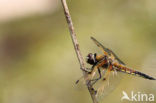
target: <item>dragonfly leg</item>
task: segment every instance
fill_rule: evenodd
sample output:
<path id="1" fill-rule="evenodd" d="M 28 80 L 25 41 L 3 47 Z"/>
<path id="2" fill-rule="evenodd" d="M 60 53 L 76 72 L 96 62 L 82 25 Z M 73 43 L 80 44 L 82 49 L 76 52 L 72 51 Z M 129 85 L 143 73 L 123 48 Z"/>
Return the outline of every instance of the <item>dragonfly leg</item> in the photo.
<path id="1" fill-rule="evenodd" d="M 101 77 L 101 72 L 99 68 L 98 69 L 99 77 L 95 79 L 89 81 L 93 81 L 92 85 L 94 85 L 100 78 L 101 80 L 102 75 Z"/>
<path id="2" fill-rule="evenodd" d="M 99 70 L 98 68 L 102 65 L 100 64 L 105 64 L 107 62 L 106 58 L 104 58 L 96 64 L 91 67 L 90 70 L 92 71 L 86 71 L 88 74 L 86 78 L 85 79 L 85 80 L 89 80 L 90 82 L 89 83 L 92 81 L 99 81 L 97 80 L 101 79 L 101 73 L 100 68 Z M 98 72 L 100 76 L 100 77 L 94 80 L 93 79 L 94 75 L 95 77 L 96 72 L 97 68 L 98 70 Z"/>
<path id="3" fill-rule="evenodd" d="M 84 69 L 80 68 L 85 72 L 89 74 L 86 76 L 88 77 L 84 78 L 86 80 L 90 79 L 90 82 L 87 83 L 90 83 L 95 74 L 97 66 L 98 65 L 94 65 L 90 68 Z M 83 75 L 82 77 L 79 77 L 81 78 L 77 80 L 76 83 L 77 85 L 82 78 L 83 80 Z M 101 77 L 101 72 L 100 75 Z"/>

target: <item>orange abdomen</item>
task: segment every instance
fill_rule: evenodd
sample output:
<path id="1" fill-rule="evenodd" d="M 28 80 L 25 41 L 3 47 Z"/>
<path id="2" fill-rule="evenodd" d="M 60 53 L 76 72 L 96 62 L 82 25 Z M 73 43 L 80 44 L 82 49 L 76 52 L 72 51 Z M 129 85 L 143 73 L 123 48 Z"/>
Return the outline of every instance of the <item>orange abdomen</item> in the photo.
<path id="1" fill-rule="evenodd" d="M 156 79 L 148 75 L 138 71 L 130 69 L 131 68 L 127 68 L 127 67 L 117 63 L 114 63 L 113 66 L 115 66 L 117 69 L 117 71 L 125 72 L 126 73 L 139 76 L 144 78 L 147 79 L 152 80 L 156 80 Z"/>
<path id="2" fill-rule="evenodd" d="M 135 70 L 129 68 L 125 66 L 118 63 L 114 63 L 113 66 L 115 66 L 117 69 L 117 71 L 121 71 L 129 74 L 135 74 Z"/>

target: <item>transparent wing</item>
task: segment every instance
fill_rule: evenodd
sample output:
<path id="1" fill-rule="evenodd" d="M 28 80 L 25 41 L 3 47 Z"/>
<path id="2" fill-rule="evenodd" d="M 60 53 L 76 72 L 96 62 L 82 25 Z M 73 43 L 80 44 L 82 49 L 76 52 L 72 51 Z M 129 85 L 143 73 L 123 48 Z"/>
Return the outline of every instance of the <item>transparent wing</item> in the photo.
<path id="1" fill-rule="evenodd" d="M 120 83 L 120 82 L 122 79 L 124 75 L 124 73 L 120 72 L 117 71 L 117 68 L 113 67 L 114 69 L 111 71 L 108 70 L 108 69 L 100 67 L 101 75 L 102 76 L 101 79 L 98 80 L 93 86 L 93 88 L 97 91 L 96 96 L 96 97 L 98 101 L 102 101 L 103 99 L 104 98 L 113 92 L 117 87 Z M 85 88 L 85 79 L 82 75 L 81 80 L 78 87 L 81 88 Z M 97 78 L 99 78 L 99 74 L 97 69 L 96 68 L 94 78 L 91 79 L 94 80 Z"/>
<path id="2" fill-rule="evenodd" d="M 116 87 L 120 84 L 120 80 L 121 81 L 123 77 L 123 73 L 118 72 L 114 70 L 110 71 L 110 73 L 108 70 L 108 69 L 99 68 L 101 69 L 102 78 L 94 84 L 94 89 L 97 91 L 96 96 L 96 97 L 98 101 L 102 101 L 103 98 L 107 96 L 115 90 L 115 88 L 118 88 Z M 109 75 L 106 77 L 107 76 L 105 75 L 109 72 Z"/>
<path id="3" fill-rule="evenodd" d="M 98 47 L 103 51 L 105 55 L 109 55 L 110 57 L 115 59 L 121 64 L 125 65 L 125 63 L 119 59 L 115 53 L 111 50 L 105 47 L 93 37 L 91 37 L 91 38 Z"/>

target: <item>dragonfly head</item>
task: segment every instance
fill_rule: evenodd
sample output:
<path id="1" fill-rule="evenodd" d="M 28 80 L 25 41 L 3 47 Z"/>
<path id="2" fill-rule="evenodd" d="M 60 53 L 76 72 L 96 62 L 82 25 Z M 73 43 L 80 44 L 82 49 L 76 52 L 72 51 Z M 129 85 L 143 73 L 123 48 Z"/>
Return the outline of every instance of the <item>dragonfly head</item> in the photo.
<path id="1" fill-rule="evenodd" d="M 96 63 L 97 62 L 96 59 L 96 52 L 95 54 L 89 53 L 86 58 L 87 63 L 91 64 L 92 65 Z"/>

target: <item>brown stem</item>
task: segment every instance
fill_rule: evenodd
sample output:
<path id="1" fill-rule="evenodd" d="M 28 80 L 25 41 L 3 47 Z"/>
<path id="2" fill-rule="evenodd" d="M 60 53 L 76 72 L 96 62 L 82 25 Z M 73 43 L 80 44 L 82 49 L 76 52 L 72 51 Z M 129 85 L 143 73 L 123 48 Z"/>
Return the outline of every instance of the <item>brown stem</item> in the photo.
<path id="1" fill-rule="evenodd" d="M 70 35 L 72 39 L 73 44 L 75 49 L 75 51 L 77 55 L 78 61 L 79 59 L 80 67 L 83 72 L 84 77 L 88 76 L 87 75 L 87 73 L 83 70 L 86 70 L 83 57 L 82 56 L 80 51 L 78 42 L 76 36 L 76 32 L 75 34 L 74 28 L 71 17 L 69 11 L 66 1 L 67 0 L 61 0 L 62 2 L 63 7 L 65 16 L 67 21 L 70 33 Z M 92 86 L 88 80 L 86 80 L 86 85 L 92 98 L 93 102 L 94 103 L 98 103 L 96 98 L 95 95 L 96 94 L 95 91 Z"/>

